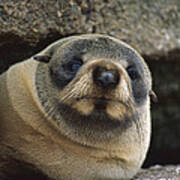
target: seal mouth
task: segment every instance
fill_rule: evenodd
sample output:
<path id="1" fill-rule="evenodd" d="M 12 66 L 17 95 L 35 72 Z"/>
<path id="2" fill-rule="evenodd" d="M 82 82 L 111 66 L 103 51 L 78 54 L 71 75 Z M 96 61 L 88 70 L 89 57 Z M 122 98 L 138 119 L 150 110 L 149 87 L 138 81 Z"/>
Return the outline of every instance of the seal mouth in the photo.
<path id="1" fill-rule="evenodd" d="M 123 105 L 128 108 L 128 107 L 127 103 L 124 102 L 118 99 L 109 98 L 103 97 L 96 97 L 84 96 L 76 99 L 77 101 L 86 100 L 93 101 L 94 105 L 99 106 L 101 106 L 98 108 L 103 109 L 101 108 L 105 106 L 109 103 L 113 103 L 111 102 L 115 103 L 119 103 Z"/>
<path id="2" fill-rule="evenodd" d="M 98 118 L 100 118 L 96 116 L 98 115 L 102 116 L 102 114 L 105 114 L 112 117 L 116 119 L 122 118 L 127 112 L 130 113 L 131 113 L 132 109 L 132 106 L 130 102 L 128 101 L 125 102 L 121 100 L 112 98 L 110 96 L 110 98 L 102 96 L 101 97 L 91 96 L 84 96 L 82 97 L 76 98 L 72 107 L 81 113 L 85 115 L 88 115 L 93 114 Z"/>
<path id="3" fill-rule="evenodd" d="M 94 104 L 105 104 L 111 102 L 115 102 L 124 104 L 125 103 L 120 100 L 115 99 L 111 98 L 101 97 L 96 97 L 84 96 L 76 99 L 79 101 L 80 100 L 92 100 L 96 103 Z"/>

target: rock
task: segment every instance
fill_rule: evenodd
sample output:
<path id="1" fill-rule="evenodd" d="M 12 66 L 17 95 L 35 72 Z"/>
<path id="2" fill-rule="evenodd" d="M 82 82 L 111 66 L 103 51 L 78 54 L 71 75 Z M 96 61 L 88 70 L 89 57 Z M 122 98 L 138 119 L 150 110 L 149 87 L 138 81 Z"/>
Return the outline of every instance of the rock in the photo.
<path id="1" fill-rule="evenodd" d="M 180 2 L 177 0 L 165 1 L 167 0 L 154 1 L 156 0 L 148 1 L 144 0 L 140 2 L 138 0 L 132 1 L 121 0 L 116 1 L 104 0 L 103 3 L 99 0 L 88 0 L 84 1 L 76 0 L 39 0 L 37 4 L 37 0 L 16 0 L 12 1 L 10 0 L 4 1 L 0 0 L 0 5 L 0 32 L 1 36 L 7 35 L 18 36 L 22 41 L 27 42 L 32 45 L 35 45 L 42 40 L 48 37 L 52 37 L 56 38 L 57 34 L 61 37 L 72 34 L 83 33 L 91 33 L 93 32 L 110 34 L 124 40 L 135 47 L 137 49 L 143 54 L 148 55 L 163 53 L 170 51 L 180 46 L 180 24 L 178 20 L 180 17 Z M 4 44 L 13 40 L 11 39 L 4 39 Z"/>
<path id="2" fill-rule="evenodd" d="M 25 59 L 38 52 L 52 42 L 60 38 L 75 34 L 90 33 L 105 33 L 116 37 L 126 42 L 131 45 L 141 53 L 147 61 L 151 69 L 154 81 L 154 89 L 157 94 L 159 100 L 157 104 L 152 104 L 152 110 L 153 128 L 152 143 L 149 155 L 144 165 L 146 167 L 153 164 L 159 163 L 163 164 L 180 162 L 180 158 L 179 154 L 180 150 L 180 126 L 179 122 L 180 116 L 180 108 L 179 104 L 180 100 L 180 60 L 180 0 L 174 0 L 169 1 L 165 0 L 153 0 L 149 1 L 145 0 L 93 0 L 38 0 L 0 0 L 0 72 L 4 72 L 11 64 Z"/>
<path id="3" fill-rule="evenodd" d="M 154 0 L 150 1 L 144 0 L 140 1 L 138 0 L 132 1 L 120 0 L 116 1 L 104 0 L 103 2 L 100 0 L 50 0 L 38 0 L 38 4 L 36 0 L 5 0 L 0 0 L 0 42 L 1 62 L 6 60 L 12 62 L 24 59 L 43 48 L 50 43 L 58 38 L 74 34 L 85 33 L 104 33 L 112 35 L 127 42 L 144 55 L 149 56 L 153 55 L 153 59 L 158 58 L 160 54 L 168 56 L 172 51 L 180 48 L 180 24 L 178 20 L 180 17 L 180 4 L 179 0 L 173 0 L 169 1 L 163 0 L 158 1 Z M 8 48 L 9 54 L 4 53 Z M 4 66 L 7 63 L 3 63 Z"/>
<path id="4" fill-rule="evenodd" d="M 165 166 L 155 165 L 148 169 L 143 169 L 132 179 L 135 180 L 180 180 L 180 165 L 175 166 L 169 165 L 170 166 Z"/>

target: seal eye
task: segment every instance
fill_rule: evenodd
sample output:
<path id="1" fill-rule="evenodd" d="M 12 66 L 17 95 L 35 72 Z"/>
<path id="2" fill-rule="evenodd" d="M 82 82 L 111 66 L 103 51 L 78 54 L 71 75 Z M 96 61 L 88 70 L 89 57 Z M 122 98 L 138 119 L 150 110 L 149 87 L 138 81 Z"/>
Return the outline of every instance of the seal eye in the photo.
<path id="1" fill-rule="evenodd" d="M 82 64 L 81 62 L 72 62 L 74 61 L 70 62 L 67 64 L 67 69 L 72 73 L 76 73 L 78 71 Z"/>
<path id="2" fill-rule="evenodd" d="M 139 75 L 135 67 L 131 66 L 130 65 L 127 69 L 127 72 L 129 76 L 132 80 L 135 80 L 139 78 Z"/>
<path id="3" fill-rule="evenodd" d="M 64 74 L 63 77 L 64 76 L 66 80 L 71 81 L 74 77 L 79 69 L 82 65 L 83 63 L 81 59 L 79 58 L 73 58 L 73 59 L 65 64 L 62 65 L 62 68 L 60 68 L 60 72 L 61 71 L 63 67 Z M 62 75 L 62 73 L 60 74 Z"/>
<path id="4" fill-rule="evenodd" d="M 50 71 L 55 83 L 59 88 L 63 88 L 64 87 L 71 81 L 72 81 L 80 67 L 81 67 L 83 63 L 82 59 L 78 58 L 73 58 L 73 59 L 67 62 L 66 62 L 60 66 L 57 70 L 58 71 L 53 72 L 52 70 Z"/>

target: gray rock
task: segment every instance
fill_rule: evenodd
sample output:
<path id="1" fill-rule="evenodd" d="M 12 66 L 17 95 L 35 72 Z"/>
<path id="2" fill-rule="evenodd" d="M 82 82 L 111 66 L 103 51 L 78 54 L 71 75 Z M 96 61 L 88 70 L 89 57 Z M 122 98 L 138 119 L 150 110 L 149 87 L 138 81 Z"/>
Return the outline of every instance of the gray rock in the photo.
<path id="1" fill-rule="evenodd" d="M 158 56 L 162 53 L 164 55 L 169 52 L 180 47 L 180 0 L 174 0 L 169 1 L 165 0 L 153 1 L 143 0 L 119 0 L 115 1 L 105 0 L 104 1 L 98 0 L 83 0 L 85 1 L 77 0 L 39 0 L 38 2 L 35 0 L 8 0 L 4 1 L 0 0 L 0 33 L 1 41 L 0 46 L 2 46 L 14 43 L 18 44 L 27 43 L 33 46 L 37 46 L 39 42 L 48 41 L 48 37 L 53 40 L 60 37 L 80 33 L 104 33 L 112 35 L 127 42 L 138 50 L 141 54 Z"/>
<path id="2" fill-rule="evenodd" d="M 170 165 L 168 166 L 164 166 L 156 165 L 148 169 L 143 169 L 132 179 L 135 180 L 180 180 L 180 165 L 174 166 Z"/>

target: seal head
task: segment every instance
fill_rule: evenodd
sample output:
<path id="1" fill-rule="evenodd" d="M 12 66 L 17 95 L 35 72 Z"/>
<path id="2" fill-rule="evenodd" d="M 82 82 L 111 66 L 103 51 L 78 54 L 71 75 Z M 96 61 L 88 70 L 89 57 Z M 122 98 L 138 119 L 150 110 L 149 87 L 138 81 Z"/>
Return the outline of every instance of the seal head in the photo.
<path id="1" fill-rule="evenodd" d="M 148 106 L 148 100 L 151 89 L 151 78 L 149 70 L 143 60 L 137 52 L 124 43 L 116 39 L 107 36 L 97 35 L 85 35 L 66 41 L 61 45 L 52 47 L 42 56 L 35 56 L 35 59 L 46 63 L 39 63 L 36 74 L 36 84 L 38 95 L 47 116 L 57 127 L 62 134 L 73 141 L 85 145 L 94 147 L 103 147 L 104 144 L 114 145 L 114 142 L 118 141 L 120 136 L 131 127 L 135 125 L 137 129 L 135 133 L 141 136 L 140 125 L 141 120 L 144 115 L 144 106 Z"/>

